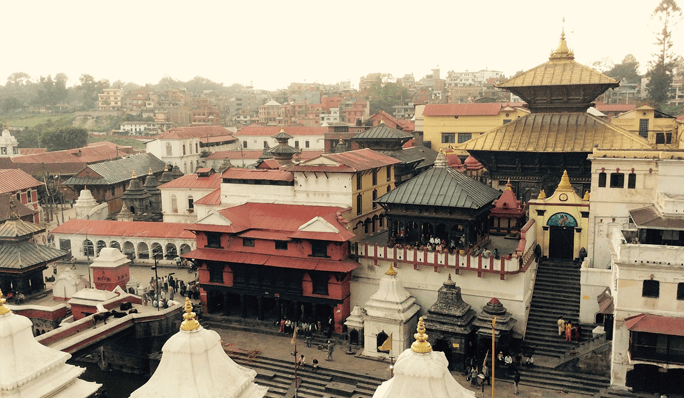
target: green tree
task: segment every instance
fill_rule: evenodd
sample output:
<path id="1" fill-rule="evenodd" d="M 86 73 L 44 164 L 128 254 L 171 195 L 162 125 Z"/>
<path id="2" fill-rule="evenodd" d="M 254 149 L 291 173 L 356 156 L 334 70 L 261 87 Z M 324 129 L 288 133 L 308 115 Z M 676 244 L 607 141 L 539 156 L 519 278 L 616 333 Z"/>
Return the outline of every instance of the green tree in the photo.
<path id="1" fill-rule="evenodd" d="M 86 129 L 77 127 L 66 127 L 58 129 L 50 130 L 43 133 L 41 138 L 43 146 L 49 151 L 63 150 L 83 147 L 87 144 L 88 134 Z"/>
<path id="2" fill-rule="evenodd" d="M 652 14 L 652 18 L 658 21 L 662 28 L 656 35 L 656 43 L 658 47 L 658 53 L 653 55 L 657 58 L 649 63 L 650 68 L 647 74 L 649 81 L 646 86 L 648 90 L 649 99 L 652 105 L 658 109 L 661 109 L 667 101 L 669 92 L 673 77 L 673 72 L 675 56 L 671 50 L 673 44 L 672 39 L 672 32 L 683 15 L 675 0 L 662 0 Z"/>
<path id="3" fill-rule="evenodd" d="M 81 99 L 84 109 L 94 109 L 97 107 L 98 97 L 102 90 L 110 86 L 108 80 L 104 79 L 97 81 L 90 75 L 84 73 L 79 79 L 80 85 L 75 88 L 80 94 Z"/>
<path id="4" fill-rule="evenodd" d="M 4 98 L 1 103 L 0 106 L 5 113 L 10 112 L 14 110 L 19 109 L 23 107 L 23 105 L 17 98 L 13 96 L 9 96 L 9 97 Z"/>
<path id="5" fill-rule="evenodd" d="M 38 148 L 42 145 L 40 145 L 41 132 L 35 129 L 24 128 L 20 133 L 15 133 L 14 135 L 17 140 L 19 148 Z"/>
<path id="6" fill-rule="evenodd" d="M 370 113 L 374 114 L 381 110 L 391 114 L 394 112 L 393 106 L 402 105 L 405 99 L 411 99 L 407 89 L 394 83 L 383 83 L 382 77 L 378 77 L 371 86 L 369 91 L 370 97 Z"/>
<path id="7" fill-rule="evenodd" d="M 641 79 L 638 72 L 639 67 L 639 63 L 636 59 L 632 54 L 628 54 L 623 60 L 622 63 L 615 65 L 609 70 L 604 72 L 606 75 L 614 78 L 621 81 L 638 84 Z"/>

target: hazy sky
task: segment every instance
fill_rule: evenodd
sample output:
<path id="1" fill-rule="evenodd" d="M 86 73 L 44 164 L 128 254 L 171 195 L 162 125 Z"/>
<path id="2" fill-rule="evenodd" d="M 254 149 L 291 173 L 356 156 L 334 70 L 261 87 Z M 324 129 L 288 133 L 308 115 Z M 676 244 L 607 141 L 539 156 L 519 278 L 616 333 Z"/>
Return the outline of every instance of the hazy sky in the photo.
<path id="1" fill-rule="evenodd" d="M 292 81 L 331 83 L 348 80 L 358 87 L 359 77 L 374 72 L 392 73 L 396 78 L 412 72 L 417 81 L 437 66 L 445 77 L 447 71 L 501 70 L 508 76 L 544 63 L 558 43 L 564 16 L 566 39 L 578 62 L 587 65 L 606 57 L 618 64 L 630 52 L 640 62 L 642 74 L 656 49 L 654 44 L 657 25 L 650 16 L 660 0 L 567 0 L 526 0 L 518 2 L 491 0 L 409 1 L 274 1 L 270 0 L 220 1 L 14 1 L 3 3 L 0 84 L 13 72 L 26 72 L 33 78 L 64 72 L 69 78 L 69 85 L 77 84 L 80 74 L 87 73 L 98 79 L 131 81 L 140 84 L 155 83 L 165 76 L 185 81 L 199 75 L 227 85 L 238 83 L 264 89 L 284 88 Z M 674 52 L 684 55 L 684 24 L 673 34 Z"/>

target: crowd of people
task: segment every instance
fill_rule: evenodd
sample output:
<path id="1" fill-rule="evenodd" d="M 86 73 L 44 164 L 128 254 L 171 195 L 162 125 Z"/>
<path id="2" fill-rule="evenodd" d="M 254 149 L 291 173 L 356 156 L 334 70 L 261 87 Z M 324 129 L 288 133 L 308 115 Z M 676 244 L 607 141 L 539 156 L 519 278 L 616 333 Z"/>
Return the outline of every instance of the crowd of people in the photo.
<path id="1" fill-rule="evenodd" d="M 516 396 L 518 393 L 518 386 L 520 379 L 520 374 L 519 369 L 522 367 L 530 368 L 534 366 L 534 360 L 532 356 L 525 357 L 520 353 L 508 353 L 504 355 L 504 351 L 500 351 L 496 357 L 495 364 L 496 376 L 504 378 L 509 378 L 513 376 L 515 392 Z M 466 375 L 466 380 L 471 382 L 471 386 L 482 386 L 486 384 L 491 385 L 491 371 L 486 359 L 481 363 L 471 356 L 467 356 L 465 362 L 464 375 Z"/>
<path id="2" fill-rule="evenodd" d="M 199 289 L 196 283 L 192 282 L 188 285 L 182 280 L 177 279 L 173 277 L 174 272 L 166 276 L 158 277 L 155 282 L 155 277 L 151 277 L 146 293 L 143 299 L 143 304 L 146 305 L 149 301 L 155 307 L 168 308 L 168 301 L 173 300 L 177 292 L 182 297 L 186 296 L 192 299 L 199 299 Z M 159 297 L 156 297 L 158 291 Z"/>
<path id="3" fill-rule="evenodd" d="M 565 321 L 563 317 L 564 316 L 560 316 L 557 322 L 558 328 L 558 336 L 564 336 L 566 341 L 572 341 L 579 342 L 581 337 L 581 326 L 579 322 L 573 323 L 570 321 Z"/>

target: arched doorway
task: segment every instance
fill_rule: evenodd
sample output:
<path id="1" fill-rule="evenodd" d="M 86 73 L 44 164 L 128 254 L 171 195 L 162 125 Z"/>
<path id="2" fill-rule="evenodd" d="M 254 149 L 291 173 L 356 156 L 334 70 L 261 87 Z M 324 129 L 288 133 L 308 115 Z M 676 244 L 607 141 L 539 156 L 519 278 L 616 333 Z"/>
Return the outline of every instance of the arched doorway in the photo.
<path id="1" fill-rule="evenodd" d="M 168 243 L 166 246 L 166 254 L 165 258 L 168 260 L 172 260 L 177 257 L 178 257 L 176 246 L 172 243 Z"/>
<path id="2" fill-rule="evenodd" d="M 135 254 L 135 248 L 132 242 L 128 241 L 127 240 L 124 244 L 123 249 L 123 254 L 127 256 L 130 260 L 132 260 L 136 257 Z"/>
<path id="3" fill-rule="evenodd" d="M 101 249 L 106 248 L 107 246 L 105 242 L 101 240 L 98 240 L 96 244 L 96 250 L 97 256 L 99 256 Z"/>
<path id="4" fill-rule="evenodd" d="M 109 247 L 111 248 L 115 248 L 121 251 L 121 247 L 119 243 L 120 242 L 115 241 L 111 241 Z"/>
<path id="5" fill-rule="evenodd" d="M 180 247 L 180 255 L 188 253 L 192 250 L 190 246 L 186 244 L 182 244 Z"/>
<path id="6" fill-rule="evenodd" d="M 437 339 L 433 346 L 433 350 L 443 352 L 448 362 L 448 368 L 451 370 L 455 370 L 452 361 L 452 349 L 449 343 L 446 339 Z"/>
<path id="7" fill-rule="evenodd" d="M 152 258 L 162 259 L 163 257 L 163 250 L 162 246 L 158 243 L 154 241 L 151 245 L 152 251 Z"/>
<path id="8" fill-rule="evenodd" d="M 388 336 L 384 331 L 384 330 L 379 333 L 378 334 L 376 340 L 376 348 L 378 352 L 389 352 L 387 351 L 382 351 L 379 349 L 387 339 L 389 337 Z"/>
<path id="9" fill-rule="evenodd" d="M 578 225 L 576 219 L 569 214 L 560 212 L 554 214 L 548 219 L 547 224 L 549 227 L 549 258 L 574 259 L 574 237 L 575 229 Z"/>
<path id="10" fill-rule="evenodd" d="M 149 259 L 150 257 L 147 243 L 141 242 L 138 245 L 138 258 L 143 259 Z"/>
<path id="11" fill-rule="evenodd" d="M 94 246 L 92 241 L 88 239 L 87 239 L 83 241 L 83 251 L 84 255 L 89 256 L 93 256 L 95 255 Z"/>

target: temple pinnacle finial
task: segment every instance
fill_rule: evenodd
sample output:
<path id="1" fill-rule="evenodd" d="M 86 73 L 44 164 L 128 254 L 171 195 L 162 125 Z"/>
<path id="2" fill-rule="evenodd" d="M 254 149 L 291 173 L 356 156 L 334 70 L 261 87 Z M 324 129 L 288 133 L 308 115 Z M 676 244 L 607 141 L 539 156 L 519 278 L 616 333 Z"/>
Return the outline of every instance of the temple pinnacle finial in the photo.
<path id="1" fill-rule="evenodd" d="M 11 312 L 11 311 L 5 304 L 6 300 L 3 296 L 1 289 L 0 291 L 0 316 Z"/>
<path id="2" fill-rule="evenodd" d="M 563 17 L 563 24 L 562 31 L 559 44 L 556 50 L 551 53 L 550 60 L 562 61 L 563 60 L 574 60 L 574 54 L 567 46 L 565 38 L 564 27 L 565 20 Z"/>
<path id="3" fill-rule="evenodd" d="M 280 133 L 285 133 L 284 129 L 285 128 L 281 127 Z"/>
<path id="4" fill-rule="evenodd" d="M 380 124 L 384 124 L 384 119 L 381 118 Z"/>
<path id="5" fill-rule="evenodd" d="M 508 178 L 508 180 L 504 190 L 512 190 L 510 182 L 510 178 Z"/>
<path id="6" fill-rule="evenodd" d="M 413 335 L 416 340 L 411 346 L 411 350 L 417 353 L 428 353 L 432 351 L 431 345 L 427 342 L 428 336 L 425 332 L 426 331 L 423 317 L 420 317 L 418 322 L 417 329 L 417 333 Z"/>
<path id="7" fill-rule="evenodd" d="M 546 195 L 544 189 L 542 189 L 539 194 L 537 198 L 538 199 L 546 199 Z"/>
<path id="8" fill-rule="evenodd" d="M 185 307 L 185 312 L 183 315 L 184 320 L 181 324 L 180 329 L 184 331 L 193 331 L 199 329 L 200 325 L 198 321 L 195 318 L 196 314 L 192 310 L 193 308 L 190 299 L 186 296 Z"/>
<path id="9" fill-rule="evenodd" d="M 585 191 L 585 194 L 583 198 L 583 201 L 589 201 L 590 199 L 590 193 L 589 191 Z"/>
<path id="10" fill-rule="evenodd" d="M 556 190 L 557 191 L 573 191 L 572 185 L 571 185 L 567 171 L 568 170 L 564 170 L 561 180 Z"/>
<path id="11" fill-rule="evenodd" d="M 390 261 L 389 268 L 384 275 L 395 276 L 397 275 L 397 271 L 393 269 L 393 265 Z"/>
<path id="12" fill-rule="evenodd" d="M 148 175 L 153 175 L 153 173 L 151 168 L 150 166 L 148 173 Z"/>
<path id="13" fill-rule="evenodd" d="M 134 179 L 137 178 L 136 175 L 135 171 L 133 169 L 132 173 L 132 177 L 130 178 Z"/>
<path id="14" fill-rule="evenodd" d="M 169 171 L 168 166 L 168 164 L 165 164 L 164 171 L 167 172 Z"/>

